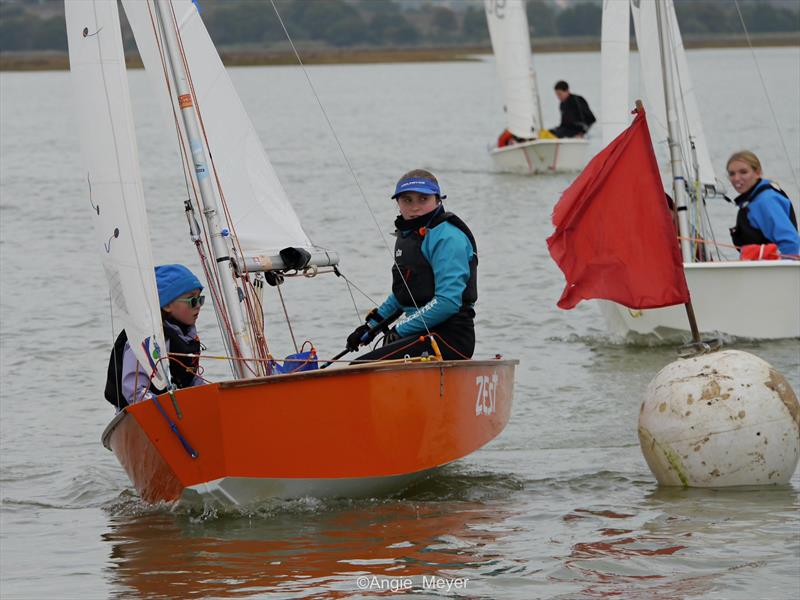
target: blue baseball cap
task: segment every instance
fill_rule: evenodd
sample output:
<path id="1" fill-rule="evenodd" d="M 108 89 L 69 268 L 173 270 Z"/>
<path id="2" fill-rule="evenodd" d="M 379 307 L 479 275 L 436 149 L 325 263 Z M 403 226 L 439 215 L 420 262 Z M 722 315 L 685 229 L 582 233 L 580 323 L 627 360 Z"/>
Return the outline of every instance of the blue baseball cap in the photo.
<path id="1" fill-rule="evenodd" d="M 158 291 L 160 307 L 163 308 L 179 297 L 194 290 L 202 290 L 203 286 L 197 277 L 186 267 L 180 264 L 167 264 L 154 267 Z"/>
<path id="2" fill-rule="evenodd" d="M 442 197 L 439 185 L 431 179 L 416 177 L 401 179 L 396 186 L 395 192 L 390 198 L 395 199 L 401 194 L 407 192 L 416 192 L 427 195 L 434 195 Z"/>

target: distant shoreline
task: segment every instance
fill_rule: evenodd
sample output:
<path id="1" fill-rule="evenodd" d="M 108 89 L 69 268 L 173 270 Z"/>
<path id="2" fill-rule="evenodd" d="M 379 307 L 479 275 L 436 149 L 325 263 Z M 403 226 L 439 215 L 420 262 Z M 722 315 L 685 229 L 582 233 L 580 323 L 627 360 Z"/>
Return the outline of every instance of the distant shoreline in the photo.
<path id="1" fill-rule="evenodd" d="M 383 63 L 468 61 L 477 60 L 476 56 L 491 54 L 491 48 L 487 45 L 430 48 L 424 47 L 395 49 L 379 48 L 341 49 L 332 48 L 301 50 L 300 54 L 304 64 L 366 64 Z M 60 52 L 1 52 L 0 57 L 0 71 L 28 71 L 65 70 L 69 68 L 68 54 Z M 292 52 L 251 49 L 230 49 L 223 48 L 219 51 L 226 66 L 262 66 L 297 65 L 297 59 Z M 600 40 L 593 38 L 553 38 L 532 41 L 534 53 L 573 52 L 596 52 L 600 50 Z M 711 37 L 685 37 L 684 44 L 687 49 L 748 47 L 744 36 L 731 36 L 719 35 Z M 800 34 L 761 34 L 751 36 L 752 45 L 758 47 L 800 47 Z M 128 57 L 128 66 L 134 68 L 142 66 L 137 54 Z"/>

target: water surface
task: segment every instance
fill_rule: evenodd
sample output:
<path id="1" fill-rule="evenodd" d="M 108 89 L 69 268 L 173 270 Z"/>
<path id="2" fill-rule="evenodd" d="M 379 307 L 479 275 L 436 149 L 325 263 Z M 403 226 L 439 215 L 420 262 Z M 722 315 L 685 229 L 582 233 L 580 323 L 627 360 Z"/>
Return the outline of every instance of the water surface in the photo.
<path id="1" fill-rule="evenodd" d="M 99 445 L 99 436 L 114 410 L 101 398 L 108 354 L 114 335 L 100 261 L 90 251 L 92 235 L 67 73 L 0 73 L 0 205 L 2 421 L 0 425 L 2 592 L 3 598 L 344 597 L 378 594 L 358 589 L 358 576 L 414 580 L 414 593 L 446 594 L 421 587 L 423 576 L 467 579 L 460 598 L 791 598 L 800 592 L 799 475 L 789 486 L 752 491 L 659 490 L 640 453 L 635 427 L 645 385 L 675 356 L 674 344 L 624 345 L 606 335 L 597 308 L 589 301 L 566 313 L 555 308 L 564 279 L 545 251 L 551 208 L 571 176 L 529 178 L 491 173 L 486 147 L 504 127 L 492 62 L 310 67 L 308 71 L 376 219 L 377 227 L 301 72 L 291 67 L 232 69 L 233 80 L 312 240 L 339 252 L 343 272 L 377 302 L 391 285 L 385 243 L 395 213 L 389 196 L 400 173 L 417 166 L 439 174 L 449 207 L 472 226 L 481 251 L 477 357 L 501 354 L 519 359 L 513 415 L 505 432 L 494 443 L 395 498 L 354 502 L 305 500 L 267 504 L 245 514 L 194 514 L 141 504 L 113 456 Z M 760 49 L 757 55 L 788 152 L 784 153 L 749 50 L 707 50 L 688 52 L 717 175 L 731 151 L 748 146 L 760 155 L 767 175 L 781 182 L 795 200 L 800 193 L 789 164 L 800 171 L 800 51 L 793 49 Z M 181 208 L 185 194 L 175 148 L 142 72 L 131 75 L 154 253 L 159 262 L 184 262 L 197 268 Z M 343 280 L 328 276 L 286 283 L 283 291 L 297 337 L 312 339 L 324 357 L 336 354 L 359 319 Z M 599 54 L 537 55 L 546 125 L 555 125 L 557 104 L 547 91 L 557 79 L 565 79 L 599 111 Z M 796 390 L 800 389 L 800 345 L 796 339 L 770 343 L 729 340 L 730 346 L 757 354 L 783 372 Z M 292 351 L 279 300 L 272 289 L 268 296 L 269 342 L 276 355 Z M 732 206 L 716 199 L 709 208 L 721 239 L 736 217 Z M 210 353 L 223 353 L 213 316 L 205 309 L 199 326 Z M 205 360 L 209 379 L 226 378 L 224 365 Z M 362 316 L 371 303 L 354 291 Z M 592 150 L 599 150 L 599 132 L 593 132 Z"/>

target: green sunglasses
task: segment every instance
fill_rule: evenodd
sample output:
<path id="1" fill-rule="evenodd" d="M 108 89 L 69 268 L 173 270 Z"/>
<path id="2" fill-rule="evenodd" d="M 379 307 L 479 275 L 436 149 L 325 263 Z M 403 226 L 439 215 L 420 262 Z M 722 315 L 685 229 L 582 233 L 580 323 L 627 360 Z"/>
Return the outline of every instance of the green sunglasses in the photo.
<path id="1" fill-rule="evenodd" d="M 195 308 L 199 306 L 204 306 L 205 296 L 200 294 L 199 296 L 195 296 L 187 298 L 178 298 L 174 301 L 179 301 L 188 303 L 191 308 Z"/>

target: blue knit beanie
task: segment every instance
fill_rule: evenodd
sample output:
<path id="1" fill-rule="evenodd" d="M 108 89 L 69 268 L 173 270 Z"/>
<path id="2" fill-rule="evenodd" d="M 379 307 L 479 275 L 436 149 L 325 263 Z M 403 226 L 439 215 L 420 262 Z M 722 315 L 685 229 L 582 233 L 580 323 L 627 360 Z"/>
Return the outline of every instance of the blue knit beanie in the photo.
<path id="1" fill-rule="evenodd" d="M 154 267 L 159 297 L 160 307 L 163 308 L 182 295 L 197 289 L 202 290 L 203 286 L 197 277 L 186 267 L 180 264 L 168 264 Z"/>

